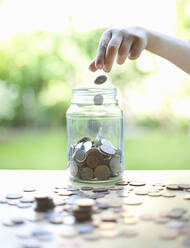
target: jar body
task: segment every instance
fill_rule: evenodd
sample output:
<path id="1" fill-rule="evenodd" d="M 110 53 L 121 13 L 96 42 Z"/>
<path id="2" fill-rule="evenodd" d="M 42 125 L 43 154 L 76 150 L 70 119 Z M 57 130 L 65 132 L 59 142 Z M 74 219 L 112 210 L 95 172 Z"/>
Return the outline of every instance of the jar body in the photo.
<path id="1" fill-rule="evenodd" d="M 123 112 L 115 101 L 108 103 L 104 95 L 105 103 L 99 105 L 82 102 L 73 102 L 67 112 L 67 127 L 68 149 L 68 169 L 71 179 L 76 181 L 90 183 L 110 182 L 120 180 L 122 176 L 124 168 L 123 130 Z"/>

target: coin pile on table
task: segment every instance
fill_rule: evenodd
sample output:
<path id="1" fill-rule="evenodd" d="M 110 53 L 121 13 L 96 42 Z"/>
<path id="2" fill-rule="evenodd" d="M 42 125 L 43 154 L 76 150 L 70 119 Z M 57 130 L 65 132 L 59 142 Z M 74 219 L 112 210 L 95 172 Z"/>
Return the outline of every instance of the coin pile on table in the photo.
<path id="1" fill-rule="evenodd" d="M 84 137 L 77 142 L 77 143 L 70 146 L 68 167 L 71 175 L 75 178 L 78 178 L 84 180 L 106 180 L 112 177 L 120 176 L 121 172 L 122 172 L 121 153 L 120 149 L 116 149 L 110 141 L 104 138 L 92 141 L 89 137 Z"/>
<path id="2" fill-rule="evenodd" d="M 59 185 L 52 189 L 49 195 L 41 194 L 32 187 L 31 190 L 23 189 L 22 192 L 12 192 L 0 197 L 0 209 L 3 207 L 10 208 L 10 214 L 5 216 L 0 216 L 0 219 L 2 224 L 1 228 L 9 228 L 9 235 L 11 229 L 14 234 L 18 242 L 14 247 L 80 247 L 89 247 L 89 242 L 98 243 L 107 239 L 107 242 L 113 242 L 119 240 L 119 238 L 130 240 L 137 239 L 139 235 L 144 235 L 144 231 L 150 226 L 151 233 L 154 234 L 154 239 L 157 239 L 158 247 L 176 247 L 190 247 L 190 209 L 182 207 L 184 202 L 186 204 L 190 199 L 190 184 L 186 183 L 172 184 L 156 183 L 149 185 L 145 182 L 133 180 L 124 180 L 111 185 L 102 187 L 98 186 L 75 184 L 75 186 L 71 185 Z M 165 202 L 165 211 L 161 211 L 159 203 L 161 199 Z M 179 197 L 178 205 L 174 204 L 173 199 Z M 159 228 L 159 233 L 153 232 L 157 225 Z M 179 241 L 181 245 L 175 246 L 173 242 Z M 147 246 L 152 248 L 151 243 Z M 139 223 L 141 223 L 141 228 L 139 229 Z M 149 208 L 151 205 L 156 207 Z"/>

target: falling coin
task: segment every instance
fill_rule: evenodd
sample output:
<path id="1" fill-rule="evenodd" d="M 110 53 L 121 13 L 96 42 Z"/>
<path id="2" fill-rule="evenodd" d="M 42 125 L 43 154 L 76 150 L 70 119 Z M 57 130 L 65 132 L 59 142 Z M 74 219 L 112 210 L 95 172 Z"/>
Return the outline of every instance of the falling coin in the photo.
<path id="1" fill-rule="evenodd" d="M 107 80 L 107 76 L 105 75 L 99 75 L 101 76 L 97 76 L 94 81 L 94 83 L 99 85 L 105 83 Z"/>
<path id="2" fill-rule="evenodd" d="M 94 96 L 94 105 L 102 105 L 104 100 L 104 99 L 102 94 L 98 94 Z"/>

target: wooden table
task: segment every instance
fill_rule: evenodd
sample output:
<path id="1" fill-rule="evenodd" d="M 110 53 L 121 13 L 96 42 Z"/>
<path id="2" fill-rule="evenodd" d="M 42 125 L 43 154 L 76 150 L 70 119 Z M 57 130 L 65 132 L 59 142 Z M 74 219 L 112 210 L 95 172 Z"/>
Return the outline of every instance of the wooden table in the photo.
<path id="1" fill-rule="evenodd" d="M 178 237 L 176 240 L 166 241 L 159 239 L 159 233 L 164 230 L 169 230 L 166 226 L 152 222 L 141 221 L 135 225 L 129 227 L 139 231 L 139 235 L 134 238 L 119 237 L 110 239 L 101 239 L 97 241 L 84 241 L 80 235 L 75 238 L 76 242 L 80 244 L 79 247 L 98 247 L 96 246 L 107 248 L 107 247 L 128 248 L 139 248 L 177 248 L 184 247 L 182 244 L 185 237 L 183 235 Z M 3 196 L 8 193 L 21 192 L 24 187 L 30 185 L 34 185 L 38 190 L 47 192 L 48 194 L 52 193 L 55 186 L 69 184 L 82 186 L 83 185 L 75 182 L 71 182 L 68 178 L 66 171 L 53 171 L 8 170 L 0 170 L 0 195 Z M 175 191 L 177 197 L 173 198 L 143 196 L 137 196 L 143 199 L 143 204 L 138 206 L 128 206 L 128 211 L 137 215 L 149 212 L 157 215 L 162 211 L 168 211 L 174 208 L 185 208 L 189 210 L 188 214 L 190 215 L 190 201 L 182 199 L 185 193 L 182 191 Z M 146 187 L 156 182 L 173 183 L 190 182 L 190 170 L 186 171 L 125 171 L 124 178 L 132 180 L 138 180 L 146 182 Z M 20 245 L 24 241 L 15 236 L 15 232 L 23 228 L 23 225 L 12 227 L 8 227 L 4 226 L 0 223 L 0 247 L 5 248 L 14 248 L 21 247 Z M 27 215 L 29 211 L 33 211 L 33 209 L 20 209 L 15 206 L 10 206 L 6 204 L 0 204 L 0 222 L 1 222 L 3 218 L 18 215 Z M 27 223 L 24 225 L 33 225 L 33 227 L 37 225 L 41 227 L 44 226 L 54 231 L 61 231 L 61 225 L 55 225 L 45 222 L 41 223 Z M 42 242 L 42 247 L 49 247 L 53 248 L 60 247 L 64 247 L 59 245 L 62 239 L 54 239 L 53 241 L 47 242 Z M 118 199 L 122 202 L 123 198 L 116 198 L 115 192 L 111 192 L 107 197 L 114 202 L 118 202 Z M 64 239 L 72 243 L 74 239 Z M 117 224 L 117 228 L 119 229 L 121 224 Z M 96 187 L 101 185 L 92 185 Z M 106 186 L 111 184 L 103 184 Z"/>

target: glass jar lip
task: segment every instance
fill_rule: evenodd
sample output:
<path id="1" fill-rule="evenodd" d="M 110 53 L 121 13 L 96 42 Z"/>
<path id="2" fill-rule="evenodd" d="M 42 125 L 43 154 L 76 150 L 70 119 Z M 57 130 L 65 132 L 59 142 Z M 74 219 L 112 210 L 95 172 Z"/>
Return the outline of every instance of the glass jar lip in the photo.
<path id="1" fill-rule="evenodd" d="M 116 96 L 117 92 L 117 88 L 100 88 L 96 87 L 95 89 L 95 87 L 91 88 L 87 88 L 83 87 L 84 88 L 74 88 L 72 89 L 72 93 L 73 95 L 78 93 L 79 95 L 81 94 L 85 94 L 85 93 L 89 95 L 100 94 L 106 94 Z"/>
<path id="2" fill-rule="evenodd" d="M 117 88 L 104 88 L 94 87 L 86 88 L 82 87 L 84 88 L 76 88 L 72 89 L 72 94 L 73 96 L 71 100 L 71 103 L 84 104 L 93 104 L 94 106 L 94 100 L 96 96 L 97 96 L 102 99 L 102 104 L 110 104 L 114 103 L 116 104 L 118 103 L 117 96 Z"/>

